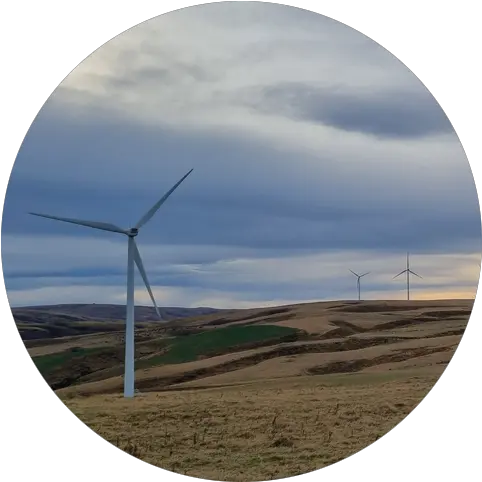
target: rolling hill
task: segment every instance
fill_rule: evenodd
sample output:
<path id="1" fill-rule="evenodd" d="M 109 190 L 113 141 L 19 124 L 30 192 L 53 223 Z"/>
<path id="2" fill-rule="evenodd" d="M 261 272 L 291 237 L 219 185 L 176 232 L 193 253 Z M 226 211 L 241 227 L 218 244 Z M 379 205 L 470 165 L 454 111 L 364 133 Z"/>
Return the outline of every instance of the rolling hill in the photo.
<path id="1" fill-rule="evenodd" d="M 12 309 L 12 313 L 23 340 L 49 339 L 60 337 L 82 335 L 112 331 L 121 331 L 125 325 L 125 305 L 95 304 L 60 304 L 54 305 L 18 307 Z M 219 310 L 208 308 L 190 308 L 164 307 L 159 309 L 163 322 L 218 312 Z M 160 323 L 154 308 L 147 306 L 136 306 L 136 327 L 140 328 L 148 326 L 153 323 Z"/>
<path id="2" fill-rule="evenodd" d="M 136 385 L 140 390 L 154 391 L 184 384 L 195 386 L 232 383 L 274 377 L 288 377 L 312 374 L 347 373 L 376 370 L 378 366 L 392 364 L 402 367 L 414 360 L 418 363 L 428 360 L 449 361 L 463 333 L 472 307 L 473 300 L 448 300 L 444 301 L 410 301 L 321 302 L 260 309 L 228 310 L 177 319 L 162 323 L 151 322 L 140 314 L 136 329 Z M 120 392 L 122 386 L 124 335 L 123 322 L 70 319 L 72 311 L 54 325 L 77 331 L 82 323 L 88 323 L 90 332 L 84 335 L 24 340 L 38 368 L 54 389 L 68 388 L 95 393 Z M 56 307 L 41 312 L 57 316 Z M 77 309 L 86 316 L 87 310 Z"/>
<path id="3" fill-rule="evenodd" d="M 123 399 L 123 330 L 26 341 L 27 348 L 37 368 L 59 397 L 85 424 L 108 441 L 130 454 L 161 468 L 200 478 L 245 482 L 293 476 L 326 466 L 356 453 L 388 432 L 412 411 L 431 389 L 450 361 L 463 335 L 472 310 L 473 300 L 445 300 L 441 301 L 346 301 L 311 303 L 260 309 L 222 311 L 158 323 L 140 322 L 136 331 L 136 387 L 139 392 L 134 399 Z"/>

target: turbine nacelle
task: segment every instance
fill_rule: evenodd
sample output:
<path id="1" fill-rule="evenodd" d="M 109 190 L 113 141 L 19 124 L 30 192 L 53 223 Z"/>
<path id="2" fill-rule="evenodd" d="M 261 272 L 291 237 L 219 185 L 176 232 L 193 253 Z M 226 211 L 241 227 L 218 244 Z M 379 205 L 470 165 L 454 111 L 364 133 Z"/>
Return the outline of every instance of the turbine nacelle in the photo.
<path id="1" fill-rule="evenodd" d="M 130 237 L 136 237 L 138 235 L 139 231 L 137 228 L 130 228 L 132 229 L 128 230 L 127 235 Z"/>

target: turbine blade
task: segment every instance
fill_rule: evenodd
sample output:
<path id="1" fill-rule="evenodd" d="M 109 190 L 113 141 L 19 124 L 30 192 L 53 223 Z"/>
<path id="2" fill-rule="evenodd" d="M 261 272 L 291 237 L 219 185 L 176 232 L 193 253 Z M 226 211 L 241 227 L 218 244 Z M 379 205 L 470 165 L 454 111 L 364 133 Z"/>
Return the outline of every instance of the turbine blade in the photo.
<path id="1" fill-rule="evenodd" d="M 422 279 L 423 279 L 421 276 L 411 270 L 409 270 L 410 273 Z"/>
<path id="2" fill-rule="evenodd" d="M 362 277 L 367 275 L 371 273 L 369 272 L 367 272 L 363 274 L 359 277 Z"/>
<path id="3" fill-rule="evenodd" d="M 397 277 L 406 272 L 407 272 L 407 269 L 404 270 L 392 278 L 393 279 L 397 278 Z"/>
<path id="4" fill-rule="evenodd" d="M 155 203 L 152 207 L 138 222 L 135 227 L 137 229 L 141 228 L 144 224 L 148 222 L 157 211 L 160 207 L 177 188 L 188 176 L 193 170 L 192 168 L 188 173 L 183 176 L 160 200 Z"/>
<path id="5" fill-rule="evenodd" d="M 353 274 L 358 277 L 359 275 L 350 269 L 348 270 Z"/>
<path id="6" fill-rule="evenodd" d="M 135 239 L 133 239 L 134 253 L 134 260 L 144 281 L 145 285 L 147 289 L 156 311 L 157 315 L 161 320 L 161 316 L 160 314 L 152 292 L 142 261 Z"/>
<path id="7" fill-rule="evenodd" d="M 30 212 L 29 214 L 36 216 L 70 223 L 89 227 L 106 231 L 115 232 L 125 234 L 127 234 L 127 231 L 119 227 L 109 223 L 98 222 L 94 221 L 81 220 L 77 219 L 60 217 Z"/>

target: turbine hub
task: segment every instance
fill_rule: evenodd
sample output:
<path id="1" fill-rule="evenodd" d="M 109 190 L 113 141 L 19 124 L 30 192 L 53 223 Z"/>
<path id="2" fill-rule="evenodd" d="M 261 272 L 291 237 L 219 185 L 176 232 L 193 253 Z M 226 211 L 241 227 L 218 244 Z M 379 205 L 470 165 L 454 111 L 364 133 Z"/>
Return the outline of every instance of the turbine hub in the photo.
<path id="1" fill-rule="evenodd" d="M 128 236 L 130 237 L 134 237 L 138 235 L 138 229 L 136 228 L 131 228 L 129 231 Z"/>

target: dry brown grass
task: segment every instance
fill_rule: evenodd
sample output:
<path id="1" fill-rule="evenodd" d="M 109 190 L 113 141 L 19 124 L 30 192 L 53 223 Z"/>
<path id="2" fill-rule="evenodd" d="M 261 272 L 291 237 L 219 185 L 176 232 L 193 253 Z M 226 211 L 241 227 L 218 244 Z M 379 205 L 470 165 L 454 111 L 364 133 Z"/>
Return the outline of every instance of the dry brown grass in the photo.
<path id="1" fill-rule="evenodd" d="M 119 343 L 120 334 L 114 333 L 101 333 L 97 334 L 71 337 L 67 337 L 55 339 L 55 343 L 45 344 L 46 345 L 28 347 L 27 350 L 32 357 L 57 353 L 69 350 L 75 347 L 80 348 L 96 348 L 114 346 Z M 44 342 L 44 340 L 39 340 L 40 342 Z M 53 340 L 47 340 L 51 342 Z"/>
<path id="2" fill-rule="evenodd" d="M 151 464 L 179 473 L 208 479 L 238 482 L 277 479 L 301 474 L 324 467 L 358 452 L 388 432 L 412 411 L 434 385 L 453 356 L 467 323 L 473 300 L 449 300 L 417 302 L 314 303 L 271 310 L 244 310 L 209 316 L 182 322 L 187 325 L 206 326 L 210 329 L 232 323 L 273 323 L 304 329 L 307 333 L 297 341 L 253 348 L 183 363 L 153 367 L 136 371 L 136 385 L 143 393 L 132 400 L 122 398 L 122 376 L 71 386 L 56 392 L 75 414 L 102 437 L 129 453 Z"/>
<path id="3" fill-rule="evenodd" d="M 412 319 L 425 314 L 443 311 L 447 313 L 465 311 L 471 312 L 473 300 L 462 300 L 410 301 L 368 301 L 348 303 L 344 302 L 325 302 L 294 305 L 289 307 L 290 313 L 295 314 L 292 318 L 272 323 L 290 327 L 299 328 L 311 333 L 325 334 L 333 329 L 333 325 L 340 320 L 349 322 L 363 329 L 374 329 L 379 325 L 405 319 Z"/>
<path id="4" fill-rule="evenodd" d="M 206 389 L 143 394 L 132 400 L 126 400 L 118 395 L 103 395 L 65 399 L 65 403 L 77 416 L 102 437 L 129 453 L 153 465 L 182 474 L 214 480 L 233 481 L 254 481 L 274 479 L 302 474 L 324 467 L 355 453 L 369 445 L 393 428 L 424 398 L 442 372 L 442 367 L 428 371 L 420 369 L 416 372 L 400 371 L 393 373 L 303 377 Z"/>
<path id="5" fill-rule="evenodd" d="M 448 363 L 452 358 L 460 337 L 452 336 L 451 337 L 435 338 L 424 340 L 410 340 L 405 342 L 376 346 L 359 350 L 328 353 L 312 353 L 290 356 L 273 358 L 249 367 L 175 385 L 175 387 L 198 387 L 248 382 L 254 380 L 260 380 L 303 376 L 315 367 L 322 367 L 335 363 L 352 362 L 358 360 L 369 360 L 385 355 L 387 362 L 364 368 L 370 371 L 376 370 L 383 371 L 388 371 L 387 363 L 395 367 L 400 363 L 418 368 L 427 366 L 427 360 L 431 360 L 430 356 L 441 362 Z M 401 351 L 410 351 L 416 349 L 421 349 L 421 355 L 415 356 L 411 356 L 405 360 L 394 362 L 390 361 Z M 440 349 L 444 350 L 430 355 L 430 349 Z M 426 349 L 428 355 L 423 355 Z M 418 355 L 418 351 L 413 354 Z"/>
<path id="6" fill-rule="evenodd" d="M 381 326 L 391 323 L 402 323 L 402 327 L 383 328 L 383 333 L 408 333 L 412 330 L 416 330 L 416 334 L 422 336 L 421 330 L 430 329 L 439 331 L 449 320 L 453 326 L 453 321 L 445 318 L 453 313 L 464 311 L 466 315 L 460 315 L 460 327 L 464 327 L 473 305 L 473 300 L 439 300 L 435 301 L 398 301 L 328 302 L 310 303 L 263 309 L 235 310 L 226 313 L 205 315 L 135 330 L 137 341 L 167 336 L 163 331 L 166 327 L 185 327 L 211 329 L 221 326 L 245 324 L 271 324 L 301 329 L 311 335 L 332 336 L 333 330 L 341 331 L 339 324 L 343 323 L 341 336 L 347 336 L 352 328 L 346 329 L 345 324 L 351 325 L 360 330 L 369 330 L 372 334 Z M 50 339 L 28 340 L 26 344 L 31 357 L 64 351 L 73 347 L 88 348 L 111 346 L 123 343 L 123 330 L 116 332 L 91 334 Z M 424 322 L 429 318 L 437 318 L 441 314 L 439 325 Z M 422 316 L 420 323 L 415 321 Z M 175 332 L 170 336 L 176 336 Z"/>
<path id="7" fill-rule="evenodd" d="M 438 330 L 432 327 L 432 332 L 427 336 L 423 325 L 417 333 L 386 343 L 386 334 L 378 333 L 369 334 L 363 333 L 349 337 L 318 341 L 296 342 L 227 354 L 186 363 L 154 367 L 136 371 L 136 384 L 143 391 L 158 391 L 170 386 L 179 387 L 203 387 L 241 383 L 257 380 L 302 376 L 315 370 L 323 370 L 323 373 L 340 373 L 354 371 L 351 366 L 357 362 L 356 371 L 389 371 L 396 367 L 410 366 L 421 367 L 448 363 L 459 343 L 461 335 L 435 336 L 439 333 L 444 334 L 450 327 L 437 323 Z M 75 385 L 59 390 L 59 395 L 66 396 L 122 392 L 123 376 L 117 376 L 107 379 Z M 370 346 L 358 349 L 350 344 L 356 344 L 357 340 L 364 341 Z M 348 343 L 345 349 L 338 348 Z"/>

